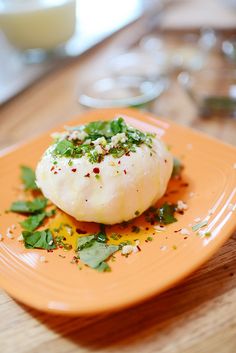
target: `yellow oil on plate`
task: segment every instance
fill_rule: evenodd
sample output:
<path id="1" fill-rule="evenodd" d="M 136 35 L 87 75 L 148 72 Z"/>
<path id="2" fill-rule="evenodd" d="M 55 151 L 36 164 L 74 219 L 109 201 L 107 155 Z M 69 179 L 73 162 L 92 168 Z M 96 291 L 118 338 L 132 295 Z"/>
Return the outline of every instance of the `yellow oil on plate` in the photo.
<path id="1" fill-rule="evenodd" d="M 5 212 L 11 203 L 20 197 L 19 184 L 19 165 L 23 164 L 35 167 L 40 157 L 51 141 L 49 133 L 20 146 L 9 153 L 0 157 L 0 169 L 1 194 L 0 203 L 0 232 L 4 238 L 0 243 L 0 286 L 18 300 L 37 309 L 45 311 L 71 315 L 87 315 L 112 310 L 117 310 L 141 301 L 157 294 L 172 286 L 195 270 L 211 257 L 230 236 L 236 227 L 236 149 L 184 127 L 178 126 L 170 121 L 159 119 L 147 113 L 129 109 L 104 109 L 89 112 L 77 118 L 71 125 L 85 123 L 96 120 L 106 120 L 125 115 L 129 123 L 143 130 L 156 132 L 170 147 L 174 155 L 180 158 L 185 166 L 181 180 L 171 181 L 166 196 L 159 202 L 168 201 L 175 202 L 182 199 L 189 207 L 183 215 L 177 215 L 178 222 L 168 225 L 162 230 L 156 230 L 151 226 L 144 225 L 142 216 L 137 219 L 135 224 L 142 227 L 139 236 L 129 228 L 121 230 L 119 225 L 109 229 L 109 232 L 121 231 L 124 237 L 133 240 L 140 237 L 140 251 L 127 257 L 117 254 L 114 261 L 110 260 L 111 272 L 100 273 L 87 267 L 72 263 L 73 251 L 65 252 L 62 248 L 49 253 L 44 250 L 25 249 L 23 244 L 16 240 L 21 231 L 18 225 L 23 216 Z M 59 212 L 50 225 L 53 230 L 62 221 L 86 231 L 93 231 L 97 229 L 97 224 L 80 224 L 64 214 Z M 210 236 L 199 235 L 191 229 L 198 218 L 208 220 L 204 231 L 211 232 Z M 5 236 L 7 228 L 14 223 L 15 227 L 12 240 Z M 188 230 L 190 234 L 178 231 L 183 228 Z M 74 247 L 75 238 L 71 237 L 71 243 Z M 45 256 L 45 262 L 40 261 L 41 256 Z M 153 241 L 147 241 L 147 237 L 152 237 Z"/>

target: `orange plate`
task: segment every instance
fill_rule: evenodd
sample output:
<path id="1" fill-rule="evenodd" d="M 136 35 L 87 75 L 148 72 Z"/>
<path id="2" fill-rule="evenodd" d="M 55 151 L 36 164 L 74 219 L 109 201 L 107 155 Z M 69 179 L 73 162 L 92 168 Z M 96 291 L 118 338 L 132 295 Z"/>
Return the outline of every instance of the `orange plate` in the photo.
<path id="1" fill-rule="evenodd" d="M 112 271 L 108 273 L 99 273 L 88 268 L 79 271 L 77 267 L 59 256 L 57 252 L 48 253 L 43 250 L 27 250 L 16 238 L 12 239 L 5 237 L 0 243 L 0 285 L 11 295 L 18 300 L 35 308 L 46 311 L 72 315 L 79 314 L 92 314 L 109 310 L 116 310 L 140 301 L 159 293 L 174 285 L 209 259 L 212 255 L 230 236 L 235 228 L 236 220 L 236 212 L 233 208 L 236 204 L 236 149 L 184 127 L 176 125 L 170 121 L 158 119 L 147 113 L 129 109 L 104 109 L 89 112 L 77 118 L 72 124 L 79 124 L 100 119 L 110 119 L 115 116 L 124 114 L 134 118 L 127 118 L 130 123 L 142 129 L 156 132 L 172 148 L 173 154 L 182 158 L 185 166 L 183 180 L 189 182 L 189 187 L 180 189 L 175 196 L 175 200 L 181 199 L 187 202 L 188 209 L 183 216 L 179 216 L 179 222 L 167 226 L 167 232 L 158 233 L 152 242 L 142 244 L 142 251 L 127 258 L 117 255 L 117 261 L 111 263 Z M 52 139 L 46 134 L 31 141 L 0 158 L 1 181 L 0 215 L 0 233 L 4 235 L 8 226 L 18 223 L 22 216 L 4 212 L 16 198 L 19 191 L 15 190 L 19 183 L 19 164 L 25 164 L 35 167 L 39 158 Z M 209 214 L 209 210 L 213 210 L 206 228 L 213 234 L 209 237 L 201 237 L 192 232 L 188 239 L 179 233 L 173 231 L 179 228 L 187 228 L 191 230 L 190 223 L 194 224 L 194 219 L 198 217 L 204 218 Z M 48 263 L 42 263 L 39 259 L 40 255 L 45 255 Z M 19 227 L 13 233 L 20 233 Z"/>

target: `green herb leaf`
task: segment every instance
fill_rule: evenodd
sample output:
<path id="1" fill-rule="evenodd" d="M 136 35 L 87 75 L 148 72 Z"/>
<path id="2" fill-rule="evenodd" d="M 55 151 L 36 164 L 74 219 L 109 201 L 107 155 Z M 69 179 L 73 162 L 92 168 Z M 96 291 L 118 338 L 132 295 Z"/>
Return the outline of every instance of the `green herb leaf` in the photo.
<path id="1" fill-rule="evenodd" d="M 33 214 L 41 211 L 44 210 L 47 204 L 47 199 L 45 198 L 37 198 L 32 201 L 17 201 L 12 203 L 10 209 L 10 211 L 18 213 Z"/>
<path id="2" fill-rule="evenodd" d="M 43 212 L 38 214 L 30 216 L 25 220 L 21 222 L 20 223 L 20 224 L 25 230 L 33 232 L 31 231 L 33 231 L 40 226 L 43 222 L 43 221 L 46 217 L 47 216 L 45 212 Z"/>
<path id="3" fill-rule="evenodd" d="M 105 233 L 104 232 L 100 232 L 96 235 L 96 239 L 98 242 L 105 243 L 106 243 L 107 239 L 107 237 Z"/>
<path id="4" fill-rule="evenodd" d="M 192 225 L 192 230 L 195 231 L 197 231 L 201 228 L 207 225 L 208 223 L 208 221 L 206 220 L 204 220 L 198 223 L 193 226 Z"/>
<path id="5" fill-rule="evenodd" d="M 173 168 L 171 177 L 175 177 L 180 176 L 183 169 L 183 166 L 180 160 L 175 157 L 173 159 Z"/>
<path id="6" fill-rule="evenodd" d="M 54 148 L 54 153 L 57 155 L 69 157 L 73 155 L 74 148 L 75 148 L 74 144 L 70 141 L 66 140 L 62 140 L 57 143 L 55 149 Z"/>
<path id="7" fill-rule="evenodd" d="M 104 261 L 108 258 L 115 252 L 119 250 L 119 246 L 112 245 L 108 245 L 97 241 L 95 240 L 93 235 L 91 236 L 83 237 L 78 239 L 78 252 L 80 260 L 86 264 L 87 265 L 95 269 L 96 268 Z M 83 240 L 81 239 L 86 238 Z"/>
<path id="8" fill-rule="evenodd" d="M 95 235 L 91 235 L 89 236 L 79 237 L 77 241 L 77 250 L 80 251 L 91 246 L 92 246 L 92 245 L 95 240 Z"/>
<path id="9" fill-rule="evenodd" d="M 35 181 L 36 180 L 35 173 L 30 167 L 24 166 L 22 166 L 20 167 L 21 171 L 21 178 L 24 184 L 25 190 L 37 190 L 38 188 Z"/>
<path id="10" fill-rule="evenodd" d="M 165 224 L 170 224 L 177 221 L 177 220 L 174 216 L 175 209 L 175 205 L 170 205 L 166 203 L 164 205 L 158 209 L 157 210 L 157 214 L 159 222 Z"/>
<path id="11" fill-rule="evenodd" d="M 110 266 L 105 262 L 101 262 L 95 269 L 99 272 L 110 272 L 111 270 Z"/>
<path id="12" fill-rule="evenodd" d="M 26 248 L 30 249 L 34 248 L 43 249 L 49 250 L 57 248 L 56 247 L 54 243 L 52 234 L 49 229 L 45 229 L 47 230 L 33 232 L 25 231 L 22 232 L 22 235 L 24 239 L 24 243 Z"/>

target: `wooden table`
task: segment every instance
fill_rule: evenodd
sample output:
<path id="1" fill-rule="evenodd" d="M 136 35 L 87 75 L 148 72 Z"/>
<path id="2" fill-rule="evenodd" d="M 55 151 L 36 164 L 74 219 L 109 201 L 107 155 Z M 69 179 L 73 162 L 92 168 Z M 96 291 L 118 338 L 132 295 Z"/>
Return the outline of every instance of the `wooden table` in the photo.
<path id="1" fill-rule="evenodd" d="M 178 286 L 140 305 L 120 312 L 90 317 L 67 318 L 45 314 L 27 307 L 13 300 L 4 292 L 0 290 L 0 353 L 28 353 L 45 352 L 49 353 L 104 352 L 179 353 L 236 353 L 236 233 L 231 238 L 208 263 Z M 136 24 L 121 32 L 81 58 L 62 69 L 48 76 L 4 106 L 0 108 L 0 147 L 5 148 L 66 121 L 84 110 L 76 102 L 77 92 L 82 82 L 93 75 L 93 68 L 102 71 L 108 60 L 128 46 L 140 29 L 140 24 Z M 157 112 L 165 112 L 164 108 L 172 102 L 169 113 L 172 118 L 182 124 L 189 125 L 232 144 L 236 144 L 236 120 L 215 118 L 204 120 L 196 117 L 196 111 L 183 93 L 175 84 L 157 103 Z"/>

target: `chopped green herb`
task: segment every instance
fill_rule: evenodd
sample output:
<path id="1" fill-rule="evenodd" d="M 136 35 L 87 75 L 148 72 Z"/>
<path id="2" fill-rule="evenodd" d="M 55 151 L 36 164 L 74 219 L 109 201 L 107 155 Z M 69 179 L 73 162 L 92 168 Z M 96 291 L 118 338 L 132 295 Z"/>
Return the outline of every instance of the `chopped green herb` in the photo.
<path id="1" fill-rule="evenodd" d="M 33 214 L 41 211 L 44 210 L 47 204 L 47 199 L 43 198 L 36 198 L 32 201 L 19 201 L 13 202 L 10 208 L 10 211 L 18 213 Z"/>
<path id="2" fill-rule="evenodd" d="M 174 156 L 173 162 L 173 166 L 172 175 L 170 176 L 175 177 L 176 177 L 180 176 L 183 169 L 183 165 L 180 160 L 175 157 Z"/>
<path id="3" fill-rule="evenodd" d="M 46 216 L 49 217 L 51 217 L 55 215 L 56 213 L 56 209 L 51 209 L 50 211 L 46 212 Z"/>
<path id="4" fill-rule="evenodd" d="M 206 237 L 210 237 L 212 235 L 211 232 L 207 232 L 203 235 Z"/>
<path id="5" fill-rule="evenodd" d="M 105 262 L 104 261 L 100 263 L 95 269 L 99 272 L 110 272 L 111 270 L 110 266 Z"/>
<path id="6" fill-rule="evenodd" d="M 22 232 L 22 235 L 24 239 L 24 243 L 26 248 L 36 248 L 49 250 L 54 249 L 57 247 L 55 246 L 52 234 L 49 229 L 45 229 L 47 230 L 33 232 L 25 231 Z"/>
<path id="7" fill-rule="evenodd" d="M 22 228 L 28 231 L 33 231 L 40 226 L 43 222 L 43 221 L 46 217 L 47 216 L 45 212 L 43 212 L 38 214 L 30 216 L 25 220 L 21 222 L 20 221 L 20 225 L 22 226 Z"/>
<path id="8" fill-rule="evenodd" d="M 82 140 L 78 138 L 71 141 L 66 137 L 62 140 L 56 140 L 54 146 L 55 146 L 52 152 L 53 155 L 61 157 L 74 158 L 80 158 L 85 155 L 91 163 L 99 163 L 104 159 L 104 155 L 109 154 L 115 158 L 119 158 L 125 154 L 129 154 L 131 152 L 136 152 L 136 147 L 144 143 L 151 148 L 152 146 L 153 140 L 152 140 L 155 135 L 142 132 L 126 124 L 123 118 L 119 118 L 111 121 L 100 121 L 92 122 L 86 125 L 69 129 L 69 133 L 76 130 L 85 133 Z M 100 153 L 95 150 L 96 146 L 93 142 L 99 138 L 103 139 L 102 147 L 109 145 L 109 149 Z M 118 138 L 114 145 L 113 137 L 118 134 L 123 134 L 122 137 Z M 72 162 L 69 161 L 68 164 Z"/>
<path id="9" fill-rule="evenodd" d="M 104 261 L 107 259 L 115 252 L 119 249 L 119 246 L 113 245 L 109 245 L 102 243 L 99 242 L 93 239 L 90 242 L 85 243 L 90 245 L 88 246 L 83 246 L 82 250 L 80 244 L 79 246 L 79 252 L 78 250 L 79 256 L 81 261 L 87 265 L 95 269 L 96 268 Z"/>
<path id="10" fill-rule="evenodd" d="M 91 246 L 92 246 L 93 242 L 94 244 L 95 239 L 95 235 L 91 235 L 89 236 L 79 237 L 77 243 L 77 250 L 80 251 Z"/>
<path id="11" fill-rule="evenodd" d="M 157 211 L 157 218 L 159 221 L 161 223 L 167 225 L 165 224 L 170 224 L 177 221 L 177 220 L 174 216 L 174 214 L 176 207 L 175 205 L 170 205 L 166 203 L 164 203 Z"/>
<path id="12" fill-rule="evenodd" d="M 133 225 L 132 228 L 131 232 L 132 231 L 134 233 L 139 233 L 140 231 L 140 227 L 139 227 L 135 225 Z"/>
<path id="13" fill-rule="evenodd" d="M 208 221 L 206 220 L 204 220 L 198 223 L 193 226 L 192 225 L 192 230 L 195 231 L 197 231 L 201 228 L 207 225 L 208 223 Z"/>
<path id="14" fill-rule="evenodd" d="M 149 235 L 146 239 L 146 241 L 153 241 L 153 238 L 150 236 Z"/>
<path id="15" fill-rule="evenodd" d="M 110 236 L 111 239 L 115 240 L 119 240 L 122 236 L 120 234 L 116 233 L 112 233 Z"/>
<path id="16" fill-rule="evenodd" d="M 106 243 L 107 239 L 107 237 L 105 233 L 104 232 L 100 232 L 96 235 L 96 239 L 98 242 L 105 243 Z"/>
<path id="17" fill-rule="evenodd" d="M 67 250 L 67 251 L 72 249 L 72 245 L 67 243 L 65 243 L 66 238 L 65 238 L 62 236 L 56 236 L 54 240 L 56 245 L 59 247 L 65 249 L 63 250 Z"/>
<path id="18" fill-rule="evenodd" d="M 35 173 L 30 167 L 24 166 L 22 166 L 20 167 L 21 171 L 21 178 L 24 184 L 25 190 L 37 190 L 38 188 L 35 181 L 36 180 Z"/>

